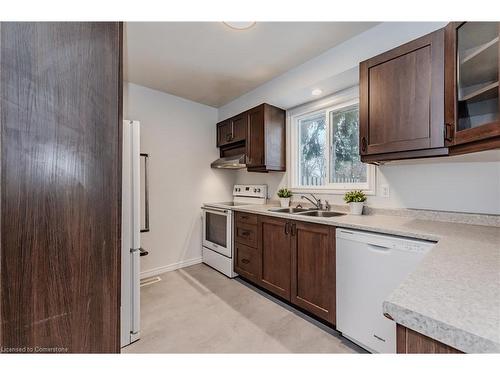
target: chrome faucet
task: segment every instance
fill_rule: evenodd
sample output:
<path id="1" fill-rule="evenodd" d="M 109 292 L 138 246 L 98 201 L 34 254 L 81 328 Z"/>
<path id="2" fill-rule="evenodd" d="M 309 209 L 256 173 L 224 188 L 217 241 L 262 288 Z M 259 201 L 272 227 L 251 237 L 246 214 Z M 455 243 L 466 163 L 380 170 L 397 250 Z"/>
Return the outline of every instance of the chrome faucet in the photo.
<path id="1" fill-rule="evenodd" d="M 314 201 L 307 197 L 303 195 L 302 194 L 301 199 L 305 199 L 307 200 L 314 205 L 317 210 L 323 210 L 323 206 L 321 201 L 322 200 L 317 198 L 311 193 L 308 194 L 314 199 Z"/>

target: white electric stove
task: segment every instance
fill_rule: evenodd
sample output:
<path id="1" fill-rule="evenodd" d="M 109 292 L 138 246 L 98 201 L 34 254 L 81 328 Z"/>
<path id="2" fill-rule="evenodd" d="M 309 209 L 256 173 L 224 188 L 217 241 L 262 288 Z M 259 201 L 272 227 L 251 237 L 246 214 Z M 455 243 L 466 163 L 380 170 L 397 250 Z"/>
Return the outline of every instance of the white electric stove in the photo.
<path id="1" fill-rule="evenodd" d="M 203 227 L 202 258 L 203 262 L 231 278 L 237 276 L 233 268 L 233 208 L 238 206 L 247 205 L 266 204 L 267 200 L 267 185 L 235 185 L 233 188 L 233 201 L 229 202 L 205 203 L 202 208 L 203 214 Z"/>

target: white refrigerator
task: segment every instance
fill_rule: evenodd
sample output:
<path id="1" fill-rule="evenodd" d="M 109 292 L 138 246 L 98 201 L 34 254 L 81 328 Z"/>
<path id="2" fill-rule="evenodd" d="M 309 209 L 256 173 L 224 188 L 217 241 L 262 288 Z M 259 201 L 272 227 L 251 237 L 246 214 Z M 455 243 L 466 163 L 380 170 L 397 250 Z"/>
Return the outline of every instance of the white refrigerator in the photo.
<path id="1" fill-rule="evenodd" d="M 140 125 L 138 121 L 131 121 L 123 120 L 122 181 L 122 237 L 121 280 L 121 346 L 123 347 L 139 339 L 140 335 L 140 253 L 141 249 L 140 238 L 141 227 L 140 202 L 141 191 L 140 176 Z"/>

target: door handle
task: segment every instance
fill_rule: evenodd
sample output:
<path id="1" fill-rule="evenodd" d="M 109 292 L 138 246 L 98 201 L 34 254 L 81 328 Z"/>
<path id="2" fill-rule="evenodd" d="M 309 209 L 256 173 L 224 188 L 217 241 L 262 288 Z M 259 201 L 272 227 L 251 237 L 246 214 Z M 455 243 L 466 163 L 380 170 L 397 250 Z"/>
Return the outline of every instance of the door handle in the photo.
<path id="1" fill-rule="evenodd" d="M 453 126 L 451 123 L 445 123 L 445 140 L 449 142 L 452 142 L 453 140 L 452 134 Z"/>
<path id="2" fill-rule="evenodd" d="M 289 227 L 290 223 L 288 222 L 286 222 L 285 225 L 284 231 L 285 235 L 288 235 L 289 233 Z"/>
<path id="3" fill-rule="evenodd" d="M 294 236 L 296 235 L 296 224 L 294 223 L 292 224 L 291 225 L 291 235 Z"/>
<path id="4" fill-rule="evenodd" d="M 361 148 L 362 152 L 366 152 L 367 148 L 367 142 L 366 137 L 362 137 L 361 142 Z"/>
<path id="5" fill-rule="evenodd" d="M 242 237 L 243 236 L 247 236 L 250 235 L 250 232 L 248 231 L 245 231 L 241 232 Z"/>
<path id="6" fill-rule="evenodd" d="M 150 231 L 149 222 L 150 224 L 149 215 L 149 185 L 148 166 L 149 154 L 145 153 L 140 153 L 140 157 L 144 157 L 144 185 L 145 193 L 144 191 L 145 207 L 145 227 L 140 230 L 141 233 Z"/>

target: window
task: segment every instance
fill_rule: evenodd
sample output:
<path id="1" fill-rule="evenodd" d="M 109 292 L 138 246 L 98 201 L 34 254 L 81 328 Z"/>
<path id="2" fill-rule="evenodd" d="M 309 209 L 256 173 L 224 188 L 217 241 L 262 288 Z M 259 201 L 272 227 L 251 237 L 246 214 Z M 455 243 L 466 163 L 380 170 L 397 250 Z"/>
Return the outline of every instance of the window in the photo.
<path id="1" fill-rule="evenodd" d="M 330 105 L 317 110 L 311 111 L 311 106 L 293 111 L 289 121 L 291 129 L 291 150 L 290 154 L 291 164 L 290 176 L 292 189 L 299 191 L 317 191 L 339 193 L 353 189 L 361 189 L 370 194 L 374 193 L 374 179 L 375 171 L 374 166 L 362 163 L 359 154 L 359 107 L 357 99 L 352 99 L 334 106 Z"/>

